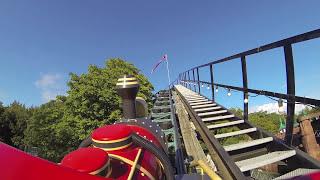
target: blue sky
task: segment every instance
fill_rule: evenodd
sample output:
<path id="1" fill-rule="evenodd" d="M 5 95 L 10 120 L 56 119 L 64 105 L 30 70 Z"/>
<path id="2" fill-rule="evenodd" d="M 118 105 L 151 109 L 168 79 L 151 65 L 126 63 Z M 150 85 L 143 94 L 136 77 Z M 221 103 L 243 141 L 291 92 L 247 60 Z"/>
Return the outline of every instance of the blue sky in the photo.
<path id="1" fill-rule="evenodd" d="M 131 1 L 116 1 L 96 0 L 92 1 L 76 0 L 63 1 L 35 0 L 22 1 L 14 0 L 0 0 L 0 100 L 5 104 L 10 104 L 14 99 L 29 106 L 44 103 L 58 94 L 64 94 L 67 88 L 66 84 L 69 72 L 85 73 L 89 64 L 104 65 L 105 59 L 116 57 L 122 58 L 136 65 L 150 80 L 158 90 L 166 87 L 167 79 L 164 65 L 160 66 L 155 74 L 150 74 L 152 66 L 164 53 L 168 54 L 172 79 L 176 78 L 178 73 L 197 65 L 205 63 L 284 38 L 320 28 L 320 1 L 294 1 L 290 0 L 250 1 L 177 1 L 164 0 L 160 1 L 141 0 Z M 249 87 L 285 92 L 285 81 L 282 49 L 278 49 L 248 57 Z M 303 96 L 320 97 L 318 93 L 319 84 L 310 85 L 310 82 L 319 82 L 319 76 L 316 69 L 320 64 L 320 40 L 316 40 L 294 46 L 294 51 L 296 70 L 297 94 Z M 233 62 L 215 66 L 217 82 L 234 85 L 241 85 L 241 69 L 240 62 Z M 233 106 L 241 106 L 239 99 L 242 95 L 235 92 L 228 99 L 221 90 L 217 100 L 228 107 Z M 254 106 L 270 103 L 268 99 L 258 97 L 249 101 Z M 207 70 L 200 70 L 201 77 L 205 76 Z"/>

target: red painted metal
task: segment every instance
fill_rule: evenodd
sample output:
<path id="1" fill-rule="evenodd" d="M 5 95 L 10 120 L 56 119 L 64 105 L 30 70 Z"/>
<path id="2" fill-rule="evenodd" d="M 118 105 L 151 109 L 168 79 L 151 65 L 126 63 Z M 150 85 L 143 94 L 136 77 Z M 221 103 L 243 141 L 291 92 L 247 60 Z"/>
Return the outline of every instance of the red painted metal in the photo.
<path id="1" fill-rule="evenodd" d="M 133 144 L 123 149 L 109 151 L 96 148 L 82 148 L 72 152 L 65 156 L 60 165 L 35 157 L 2 143 L 0 145 L 0 157 L 1 161 L 0 166 L 1 171 L 0 175 L 0 179 L 54 179 L 85 179 L 89 180 L 94 179 L 127 179 L 131 169 L 131 167 L 137 155 L 138 150 L 142 149 L 142 151 L 138 165 L 135 170 L 135 179 L 139 179 L 143 180 L 152 178 L 157 179 L 163 178 L 164 174 L 158 159 L 152 153 Z M 95 140 L 108 142 L 117 142 L 117 140 L 125 139 L 133 133 L 137 134 L 153 143 L 160 148 L 162 148 L 160 143 L 155 135 L 148 130 L 140 126 L 124 124 L 117 124 L 113 125 L 107 125 L 97 129 L 92 134 L 92 138 Z M 111 172 L 109 175 L 110 178 L 104 178 L 97 176 L 90 175 L 89 173 L 99 169 L 107 163 L 108 159 L 110 159 L 110 166 Z"/>
<path id="2" fill-rule="evenodd" d="M 125 161 L 129 160 L 133 162 L 140 147 L 130 147 L 132 148 L 125 150 L 127 151 L 116 151 L 110 152 L 110 156 L 113 160 L 111 161 L 112 169 L 112 173 L 109 177 L 116 179 L 127 179 L 128 176 L 131 169 L 131 164 L 130 164 L 126 162 Z M 160 167 L 161 167 L 156 158 L 154 155 L 147 151 L 143 150 L 139 162 L 139 166 L 143 168 L 149 173 L 156 179 L 160 179 L 162 172 Z M 136 171 L 135 179 L 140 179 L 142 180 L 147 179 L 151 179 L 144 172 L 138 169 Z M 121 158 L 126 160 L 122 161 L 114 157 L 116 156 Z M 118 167 L 120 166 L 121 168 Z"/>
<path id="3" fill-rule="evenodd" d="M 0 180 L 34 180 L 38 179 L 53 180 L 69 180 L 73 179 L 80 180 L 105 180 L 110 178 L 104 178 L 83 173 L 74 170 L 48 161 L 37 157 L 34 157 L 26 153 L 3 143 L 0 143 Z"/>
<path id="4" fill-rule="evenodd" d="M 309 177 L 313 180 L 319 180 L 320 178 L 320 172 L 315 172 L 317 173 L 313 173 L 307 176 Z"/>
<path id="5" fill-rule="evenodd" d="M 99 180 L 118 179 L 122 180 L 127 179 L 131 169 L 131 167 L 137 155 L 138 150 L 142 148 L 135 145 L 131 145 L 125 149 L 114 151 L 105 151 L 98 148 L 82 148 L 72 152 L 65 156 L 60 165 L 48 161 L 28 154 L 3 143 L 0 143 L 0 180 L 4 179 L 9 180 L 13 179 L 32 180 L 36 179 L 57 180 L 69 180 L 73 179 L 82 180 Z M 134 179 L 145 180 L 150 178 L 150 176 L 155 179 L 163 179 L 164 174 L 162 170 L 161 165 L 156 157 L 150 152 L 143 149 L 138 165 L 135 170 L 135 174 Z M 107 140 L 116 140 L 125 137 L 131 133 L 136 133 L 154 143 L 160 148 L 160 144 L 154 135 L 144 128 L 133 125 L 119 124 L 121 125 L 108 125 L 99 130 L 103 135 L 112 134 Z M 107 163 L 110 158 L 111 173 L 108 178 L 87 174 L 101 167 Z M 320 179 L 320 172 L 311 174 L 294 178 L 295 179 Z M 104 130 L 114 133 L 105 133 L 101 131 Z M 115 132 L 120 132 L 120 134 L 115 133 Z M 114 130 L 118 128 L 121 130 Z"/>
<path id="6" fill-rule="evenodd" d="M 124 124 L 115 124 L 113 125 L 106 125 L 99 128 L 93 131 L 92 136 L 91 134 L 92 139 L 98 140 L 101 141 L 110 141 L 117 140 L 128 137 L 132 133 L 131 128 Z"/>
<path id="7" fill-rule="evenodd" d="M 142 127 L 134 125 L 122 124 L 116 124 L 112 125 L 107 125 L 97 129 L 91 135 L 92 139 L 104 142 L 110 142 L 114 143 L 118 140 L 124 139 L 128 137 L 133 133 L 137 134 L 153 143 L 160 148 L 162 148 L 160 143 L 154 135 L 148 130 Z M 109 155 L 112 160 L 110 165 L 111 165 L 112 172 L 109 177 L 117 179 L 127 179 L 131 169 L 131 165 L 132 165 L 136 157 L 138 150 L 142 148 L 132 144 L 127 147 L 119 149 L 113 150 L 104 149 Z M 161 179 L 163 175 L 160 163 L 154 155 L 146 150 L 142 149 L 141 157 L 139 159 L 139 168 L 136 169 L 135 179 L 139 179 L 143 180 L 146 179 L 150 179 L 150 175 L 155 179 Z"/>
<path id="8" fill-rule="evenodd" d="M 320 178 L 320 172 L 314 172 L 316 173 L 307 174 L 309 175 L 297 176 L 290 179 L 291 180 L 319 180 Z"/>
<path id="9" fill-rule="evenodd" d="M 108 163 L 109 159 L 108 154 L 104 151 L 100 149 L 96 148 L 80 148 L 66 155 L 61 162 L 61 166 L 62 166 L 74 169 L 78 171 L 86 173 L 90 173 L 98 170 L 105 166 Z"/>

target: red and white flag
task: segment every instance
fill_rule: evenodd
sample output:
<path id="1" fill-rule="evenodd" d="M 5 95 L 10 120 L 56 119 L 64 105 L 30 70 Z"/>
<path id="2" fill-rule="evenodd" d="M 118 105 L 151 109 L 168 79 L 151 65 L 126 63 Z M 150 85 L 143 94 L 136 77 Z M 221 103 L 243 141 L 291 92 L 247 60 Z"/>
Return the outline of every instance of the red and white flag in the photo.
<path id="1" fill-rule="evenodd" d="M 155 64 L 151 72 L 151 75 L 155 70 L 162 62 L 167 61 L 167 54 L 166 54 L 164 55 L 163 55 L 161 59 Z"/>

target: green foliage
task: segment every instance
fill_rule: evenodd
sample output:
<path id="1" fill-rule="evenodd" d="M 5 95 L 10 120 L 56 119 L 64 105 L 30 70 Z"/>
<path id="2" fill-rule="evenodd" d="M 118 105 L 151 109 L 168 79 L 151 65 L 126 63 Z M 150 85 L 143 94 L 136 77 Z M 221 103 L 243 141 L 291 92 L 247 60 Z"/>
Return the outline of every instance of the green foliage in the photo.
<path id="1" fill-rule="evenodd" d="M 260 111 L 261 112 L 250 113 L 249 116 L 249 121 L 256 126 L 274 134 L 278 132 L 279 132 L 280 120 L 280 118 L 285 119 L 285 116 L 279 114 Z M 242 135 L 238 136 L 220 139 L 220 143 L 224 145 L 228 145 L 238 143 L 242 141 L 247 141 L 251 139 L 248 135 Z M 215 134 L 226 133 L 230 132 L 237 131 L 240 129 L 236 127 L 227 127 L 229 128 L 224 128 L 217 130 L 213 133 Z M 232 108 L 229 110 L 237 116 L 237 117 L 242 118 L 243 116 L 243 111 L 239 108 Z"/>
<path id="2" fill-rule="evenodd" d="M 4 142 L 10 145 L 14 146 L 18 148 L 23 148 L 24 146 L 23 140 L 24 136 L 24 129 L 25 131 L 27 125 L 27 121 L 30 116 L 30 111 L 32 110 L 29 110 L 23 105 L 15 101 L 8 107 L 3 107 L 1 103 L 0 104 L 0 139 Z"/>
<path id="3" fill-rule="evenodd" d="M 24 130 L 26 129 L 27 125 L 27 120 L 30 116 L 30 110 L 29 110 L 23 105 L 17 102 L 13 102 L 7 109 L 5 115 L 9 122 L 10 122 L 10 126 L 11 132 L 13 135 L 11 139 L 13 145 L 19 148 L 23 148 L 24 146 L 23 140 L 24 138 Z"/>
<path id="4" fill-rule="evenodd" d="M 220 141 L 221 144 L 225 146 L 238 143 L 243 142 L 249 141 L 251 139 L 249 135 L 239 135 L 239 136 L 224 138 Z"/>
<path id="5" fill-rule="evenodd" d="M 311 107 L 307 107 L 305 108 L 300 112 L 299 113 L 297 116 L 297 119 L 301 118 L 301 117 L 306 115 L 315 113 L 320 112 L 320 107 L 310 108 Z"/>
<path id="6" fill-rule="evenodd" d="M 251 139 L 250 136 L 246 135 L 239 135 L 241 136 L 236 136 L 232 137 L 224 138 L 219 139 L 219 142 L 223 145 L 228 145 L 237 143 L 247 141 Z M 232 132 L 241 130 L 239 128 L 234 126 L 235 127 L 229 127 L 218 129 L 214 131 L 214 134 L 220 134 Z"/>
<path id="7" fill-rule="evenodd" d="M 253 124 L 267 131 L 272 133 L 276 133 L 279 131 L 280 123 L 280 119 L 284 120 L 286 116 L 275 113 L 269 113 L 265 111 L 259 111 L 261 112 L 250 113 L 249 116 L 249 121 Z M 238 117 L 242 118 L 243 116 L 243 111 L 239 108 L 231 108 L 230 111 L 236 115 Z"/>
<path id="8" fill-rule="evenodd" d="M 134 65 L 119 59 L 110 59 L 106 64 L 104 68 L 100 68 L 96 66 L 92 65 L 89 66 L 87 74 L 78 75 L 71 73 L 71 79 L 68 84 L 70 88 L 67 95 L 66 104 L 67 110 L 71 115 L 85 119 L 104 121 L 107 123 L 111 123 L 120 118 L 121 112 L 120 103 L 120 99 L 116 92 L 115 87 L 118 78 L 126 74 L 134 75 L 140 81 L 140 90 L 138 95 L 148 101 L 150 108 L 152 104 L 152 94 L 153 86 L 144 75 L 140 74 L 138 69 Z"/>
<path id="9" fill-rule="evenodd" d="M 6 119 L 4 114 L 5 114 L 6 109 L 2 104 L 0 101 L 0 141 L 4 142 L 11 145 L 12 143 L 11 139 L 12 135 L 12 133 L 10 129 L 10 122 Z"/>
<path id="10" fill-rule="evenodd" d="M 76 117 L 72 117 L 65 113 L 65 104 L 59 100 L 55 100 L 45 104 L 34 110 L 33 114 L 30 118 L 27 129 L 25 131 L 25 144 L 29 147 L 37 147 L 39 156 L 56 162 L 60 161 L 63 156 L 67 153 L 75 149 L 80 144 L 81 140 L 88 136 L 93 129 L 98 127 L 102 125 L 99 121 L 92 121 L 85 119 L 80 119 Z"/>
<path id="11" fill-rule="evenodd" d="M 249 114 L 249 120 L 255 125 L 262 128 L 263 129 L 274 134 L 279 132 L 280 122 L 280 118 L 283 119 L 285 119 L 285 117 L 286 116 L 275 113 L 269 113 L 261 111 L 259 112 Z"/>
<path id="12" fill-rule="evenodd" d="M 59 139 L 56 139 L 55 128 L 56 124 L 57 124 L 62 120 L 64 113 L 63 108 L 63 104 L 55 101 L 50 101 L 50 102 L 40 106 L 40 107 L 35 109 L 33 113 L 28 122 L 27 130 L 26 128 L 25 133 L 25 144 L 29 147 L 37 147 L 39 152 L 39 156 L 48 159 L 55 161 L 58 159 L 58 155 L 59 151 L 63 151 L 64 148 L 61 149 L 61 143 L 58 143 Z M 68 141 L 65 142 L 68 143 Z"/>
<path id="13" fill-rule="evenodd" d="M 230 108 L 229 111 L 233 113 L 234 114 L 236 114 L 234 115 L 240 118 L 243 118 L 243 111 L 239 108 Z"/>

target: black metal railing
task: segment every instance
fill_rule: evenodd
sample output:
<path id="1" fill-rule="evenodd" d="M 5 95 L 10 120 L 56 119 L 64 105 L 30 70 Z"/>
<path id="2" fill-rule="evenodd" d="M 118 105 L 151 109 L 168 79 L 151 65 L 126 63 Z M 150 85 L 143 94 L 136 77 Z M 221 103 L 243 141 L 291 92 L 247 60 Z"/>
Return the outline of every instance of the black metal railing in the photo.
<path id="1" fill-rule="evenodd" d="M 291 145 L 292 143 L 292 136 L 294 120 L 295 104 L 298 103 L 316 106 L 320 106 L 320 100 L 316 99 L 309 98 L 297 96 L 295 94 L 295 84 L 294 63 L 292 47 L 292 44 L 303 42 L 308 40 L 315 39 L 320 37 L 320 29 L 315 30 L 275 42 L 265 45 L 240 53 L 221 59 L 207 63 L 190 69 L 182 73 L 180 73 L 178 79 L 174 82 L 177 84 L 182 84 L 187 87 L 191 88 L 193 84 L 195 91 L 201 94 L 200 85 L 205 84 L 211 87 L 212 100 L 215 101 L 215 96 L 214 87 L 220 87 L 243 92 L 244 121 L 248 121 L 248 93 L 252 93 L 260 95 L 264 95 L 269 97 L 273 97 L 281 99 L 285 99 L 287 103 L 286 134 L 285 139 L 286 144 Z M 269 50 L 276 48 L 283 48 L 284 52 L 284 57 L 286 68 L 286 76 L 287 94 L 249 88 L 248 85 L 246 59 L 247 56 L 263 52 Z M 214 74 L 213 69 L 214 65 L 236 59 L 241 58 L 242 74 L 242 87 L 232 86 L 223 84 L 215 83 L 214 80 Z M 205 68 L 210 67 L 210 82 L 200 80 L 199 73 L 199 68 Z M 192 75 L 192 80 L 190 76 L 190 75 Z"/>

